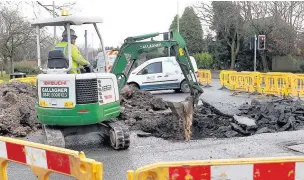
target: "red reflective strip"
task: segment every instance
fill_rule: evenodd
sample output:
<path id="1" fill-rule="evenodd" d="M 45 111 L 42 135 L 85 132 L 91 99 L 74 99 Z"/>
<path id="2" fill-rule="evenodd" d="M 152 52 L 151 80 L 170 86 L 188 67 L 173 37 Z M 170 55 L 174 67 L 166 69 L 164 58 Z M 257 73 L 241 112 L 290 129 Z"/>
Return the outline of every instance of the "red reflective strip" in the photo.
<path id="1" fill-rule="evenodd" d="M 295 180 L 295 163 L 293 162 L 289 162 L 287 163 L 279 163 L 259 164 L 254 164 L 254 169 L 253 174 L 254 172 L 254 180 Z"/>
<path id="2" fill-rule="evenodd" d="M 49 169 L 59 172 L 67 174 L 70 174 L 70 167 L 69 156 L 67 155 L 55 152 L 46 151 L 47 163 Z"/>
<path id="3" fill-rule="evenodd" d="M 78 110 L 78 113 L 85 113 L 89 112 L 89 110 Z"/>
<path id="4" fill-rule="evenodd" d="M 11 160 L 16 161 L 22 163 L 26 163 L 25 149 L 23 145 L 15 144 L 7 142 L 6 141 L 6 145 L 7 155 L 8 159 Z"/>
<path id="5" fill-rule="evenodd" d="M 183 167 L 173 167 L 169 168 L 169 179 L 172 180 L 186 180 L 191 179 L 206 180 L 210 180 L 211 178 L 210 172 L 211 174 L 210 166 L 185 166 Z"/>

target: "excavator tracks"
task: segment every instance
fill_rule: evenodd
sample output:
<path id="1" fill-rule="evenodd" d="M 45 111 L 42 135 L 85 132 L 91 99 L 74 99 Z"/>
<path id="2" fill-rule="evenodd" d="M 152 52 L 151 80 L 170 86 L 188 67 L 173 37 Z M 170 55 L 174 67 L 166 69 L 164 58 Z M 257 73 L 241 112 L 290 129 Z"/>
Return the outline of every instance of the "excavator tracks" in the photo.
<path id="1" fill-rule="evenodd" d="M 128 127 L 123 123 L 119 121 L 111 121 L 107 122 L 101 126 L 101 124 L 96 124 L 92 126 L 87 126 L 82 129 L 86 129 L 86 132 L 98 132 L 103 135 L 107 135 L 103 137 L 108 139 L 113 149 L 118 150 L 124 150 L 129 148 L 130 144 L 130 132 Z M 64 129 L 57 127 L 53 126 L 43 125 L 44 138 L 45 144 L 57 147 L 65 148 L 66 146 L 65 139 L 65 135 L 75 132 L 78 133 L 76 128 L 70 127 L 65 127 Z"/>
<path id="2" fill-rule="evenodd" d="M 124 150 L 129 148 L 130 144 L 130 135 L 129 128 L 125 125 L 122 123 L 118 121 L 114 122 L 112 122 L 108 123 L 108 124 L 110 128 L 109 134 L 110 138 L 110 142 L 113 149 L 118 150 Z"/>

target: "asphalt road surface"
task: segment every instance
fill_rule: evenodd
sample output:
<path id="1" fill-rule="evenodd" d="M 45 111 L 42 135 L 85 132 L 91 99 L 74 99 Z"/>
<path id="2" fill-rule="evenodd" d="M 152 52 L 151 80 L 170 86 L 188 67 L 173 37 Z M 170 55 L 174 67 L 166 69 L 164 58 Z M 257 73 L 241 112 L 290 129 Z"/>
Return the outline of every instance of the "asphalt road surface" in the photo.
<path id="1" fill-rule="evenodd" d="M 121 180 L 126 179 L 126 174 L 127 170 L 134 169 L 153 163 L 168 161 L 181 161 L 202 160 L 219 159 L 236 158 L 259 157 L 289 156 L 292 155 L 303 155 L 302 150 L 296 151 L 286 148 L 292 144 L 299 144 L 303 143 L 304 130 L 300 131 L 286 132 L 270 134 L 261 134 L 247 137 L 224 139 L 208 139 L 185 142 L 176 142 L 168 141 L 153 137 L 143 138 L 137 138 L 136 132 L 132 132 L 131 145 L 129 149 L 124 151 L 114 151 L 109 147 L 91 147 L 87 146 L 83 150 L 87 157 L 100 161 L 104 164 L 104 180 Z M 213 80 L 212 87 L 206 88 L 202 98 L 215 106 L 225 112 L 232 114 L 236 112 L 236 107 L 245 102 L 249 102 L 253 98 L 264 98 L 257 96 L 250 96 L 247 94 L 240 94 L 235 96 L 231 96 L 232 92 L 219 90 L 219 80 Z M 24 166 L 10 163 L 8 170 L 9 180 L 28 180 L 37 179 L 32 175 L 32 171 Z M 170 91 L 164 91 L 160 92 L 153 92 L 156 96 L 164 98 L 165 100 L 178 101 L 182 101 L 189 94 L 184 94 L 180 93 L 176 94 Z M 73 178 L 66 178 L 62 176 L 52 175 L 50 179 L 63 180 Z M 34 141 L 39 141 L 40 137 L 33 136 L 29 138 Z"/>

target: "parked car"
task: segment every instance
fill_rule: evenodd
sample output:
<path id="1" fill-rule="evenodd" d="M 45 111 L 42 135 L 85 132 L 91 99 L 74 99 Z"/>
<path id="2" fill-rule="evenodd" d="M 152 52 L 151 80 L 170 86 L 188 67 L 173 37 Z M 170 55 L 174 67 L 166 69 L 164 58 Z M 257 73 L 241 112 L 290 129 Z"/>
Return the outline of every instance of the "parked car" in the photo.
<path id="1" fill-rule="evenodd" d="M 190 91 L 189 87 L 187 83 L 179 65 L 174 57 L 162 57 L 158 58 L 151 59 L 143 63 L 133 70 L 130 75 L 128 80 L 128 84 L 142 90 L 154 91 L 155 90 L 167 90 L 172 89 L 178 92 L 180 91 L 186 93 Z M 196 62 L 194 58 L 190 57 L 193 66 L 196 72 L 191 77 L 197 76 L 198 71 Z"/>

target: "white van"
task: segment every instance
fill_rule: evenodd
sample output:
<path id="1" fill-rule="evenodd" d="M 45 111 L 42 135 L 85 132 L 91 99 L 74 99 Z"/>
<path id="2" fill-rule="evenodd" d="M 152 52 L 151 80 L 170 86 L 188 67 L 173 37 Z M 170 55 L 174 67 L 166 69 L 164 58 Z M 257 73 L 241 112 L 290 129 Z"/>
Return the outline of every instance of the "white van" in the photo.
<path id="1" fill-rule="evenodd" d="M 136 87 L 142 90 L 152 91 L 155 90 L 167 90 L 172 89 L 176 91 L 181 91 L 185 93 L 190 91 L 189 87 L 187 83 L 179 65 L 174 57 L 161 57 L 157 58 L 151 59 L 143 63 L 132 71 L 130 75 L 128 80 L 128 84 Z M 195 75 L 197 75 L 197 67 L 195 59 L 192 57 L 190 57 L 193 66 L 195 70 Z"/>

